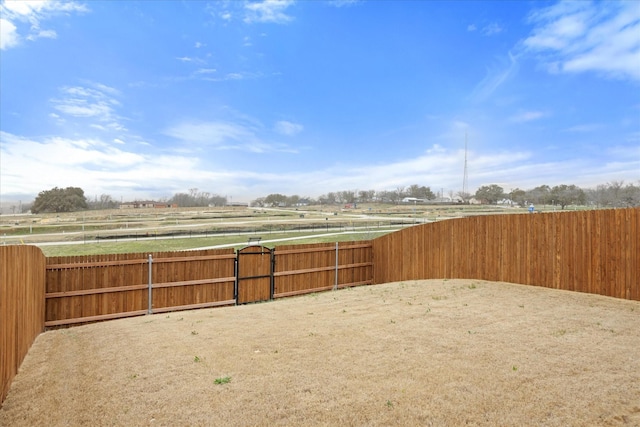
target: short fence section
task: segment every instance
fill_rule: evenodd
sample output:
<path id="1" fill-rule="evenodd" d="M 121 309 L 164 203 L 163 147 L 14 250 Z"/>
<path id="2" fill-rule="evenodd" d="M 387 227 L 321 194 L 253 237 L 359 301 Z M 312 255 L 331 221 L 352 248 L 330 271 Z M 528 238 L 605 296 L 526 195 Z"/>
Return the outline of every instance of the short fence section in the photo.
<path id="1" fill-rule="evenodd" d="M 274 249 L 253 245 L 236 252 L 232 249 L 144 254 L 125 254 L 73 257 L 47 257 L 46 276 L 46 308 L 45 327 L 54 327 L 171 311 L 247 303 L 341 287 L 373 284 L 372 246 L 370 242 L 348 242 L 350 243 L 289 246 Z"/>
<path id="2" fill-rule="evenodd" d="M 90 322 L 153 313 L 234 304 L 235 268 L 235 254 L 232 249 L 219 250 L 141 254 L 125 254 L 77 257 L 47 257 L 46 276 L 46 311 L 45 326 L 49 327 Z"/>
<path id="3" fill-rule="evenodd" d="M 343 242 L 332 244 L 316 244 L 281 246 L 276 249 L 275 278 L 275 284 L 274 297 L 276 298 L 353 286 L 373 284 L 373 259 L 372 244 L 369 240 L 365 242 Z"/>

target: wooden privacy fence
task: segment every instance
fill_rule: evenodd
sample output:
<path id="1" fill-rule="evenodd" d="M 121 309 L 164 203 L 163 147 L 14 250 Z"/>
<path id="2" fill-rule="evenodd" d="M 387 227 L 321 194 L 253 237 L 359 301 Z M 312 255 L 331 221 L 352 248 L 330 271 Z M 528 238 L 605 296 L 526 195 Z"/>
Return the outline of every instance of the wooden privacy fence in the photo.
<path id="1" fill-rule="evenodd" d="M 0 246 L 0 406 L 6 396 L 11 382 L 34 340 L 44 329 L 45 306 L 43 297 L 45 289 L 45 258 L 39 248 L 32 246 Z"/>
<path id="2" fill-rule="evenodd" d="M 403 280 L 441 278 L 467 278 L 509 282 L 597 294 L 640 301 L 640 208 L 469 217 L 417 226 L 373 239 L 374 267 L 374 284 Z"/>
<path id="3" fill-rule="evenodd" d="M 127 254 L 69 257 L 51 257 L 46 259 L 46 311 L 45 326 L 52 327 L 170 311 L 247 303 L 341 287 L 373 283 L 372 242 L 344 242 L 339 244 L 326 244 L 287 246 L 271 249 L 260 246 L 249 246 L 236 253 L 231 249 L 143 254 Z"/>

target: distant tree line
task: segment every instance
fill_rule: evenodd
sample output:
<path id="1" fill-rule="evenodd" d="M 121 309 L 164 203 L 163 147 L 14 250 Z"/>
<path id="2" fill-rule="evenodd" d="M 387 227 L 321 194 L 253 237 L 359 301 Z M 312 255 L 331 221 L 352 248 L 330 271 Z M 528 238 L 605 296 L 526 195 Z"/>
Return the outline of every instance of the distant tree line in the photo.
<path id="1" fill-rule="evenodd" d="M 448 192 L 448 198 L 443 192 L 435 193 L 427 186 L 413 185 L 384 191 L 368 190 L 347 190 L 323 194 L 316 199 L 295 195 L 289 196 L 277 193 L 255 199 L 251 204 L 255 206 L 282 206 L 286 207 L 317 204 L 329 205 L 365 203 L 387 203 L 398 204 L 407 198 L 429 201 L 448 201 L 468 204 L 472 199 L 485 204 L 496 204 L 501 203 L 522 206 L 533 205 L 555 205 L 563 209 L 571 205 L 589 205 L 600 208 L 609 207 L 629 207 L 640 206 L 640 182 L 626 184 L 622 181 L 614 181 L 609 183 L 600 185 L 593 189 L 583 189 L 573 185 L 558 185 L 553 187 L 543 185 L 527 190 L 517 188 L 507 191 L 501 186 L 494 184 L 479 187 L 474 194 Z M 109 195 L 103 194 L 91 201 L 86 198 L 82 189 L 78 187 L 59 188 L 55 187 L 49 190 L 41 191 L 31 205 L 27 204 L 21 205 L 23 212 L 30 207 L 32 213 L 54 213 L 80 211 L 91 209 L 99 210 L 116 208 L 120 205 Z M 163 202 L 184 207 L 226 206 L 228 202 L 227 197 L 192 188 L 188 193 L 178 193 Z"/>
<path id="2" fill-rule="evenodd" d="M 522 206 L 526 206 L 530 204 L 541 205 L 555 205 L 563 209 L 571 205 L 591 205 L 595 207 L 625 207 L 640 206 L 640 186 L 631 183 L 625 185 L 623 181 L 615 181 L 605 184 L 599 185 L 594 189 L 583 189 L 573 185 L 558 185 L 553 187 L 543 185 L 527 190 L 517 188 L 507 191 L 501 186 L 494 184 L 479 187 L 474 194 L 449 191 L 446 197 L 443 190 L 435 194 L 429 186 L 421 186 L 416 184 L 406 187 L 398 187 L 393 190 L 378 191 L 374 190 L 346 190 L 324 194 L 315 199 L 297 195 L 289 196 L 277 193 L 255 199 L 250 203 L 254 206 L 281 206 L 286 207 L 315 204 L 330 205 L 365 203 L 384 203 L 399 204 L 407 198 L 429 201 L 445 201 L 461 203 L 470 203 L 474 198 L 476 203 L 489 204 L 496 204 L 501 203 Z"/>
<path id="3" fill-rule="evenodd" d="M 522 206 L 529 204 L 548 205 L 558 206 L 562 209 L 570 205 L 592 205 L 596 207 L 627 207 L 640 206 L 640 186 L 632 184 L 624 185 L 624 181 L 614 181 L 606 184 L 599 185 L 594 189 L 583 189 L 573 185 L 560 185 L 552 187 L 542 185 L 526 191 L 518 188 L 505 192 L 503 188 L 497 185 L 482 186 L 475 193 L 476 199 L 489 204 L 495 204 L 501 201 Z"/>
<path id="4" fill-rule="evenodd" d="M 44 213 L 56 213 L 71 212 L 87 210 L 98 210 L 119 208 L 120 203 L 114 200 L 112 196 L 107 194 L 103 194 L 99 197 L 97 196 L 92 200 L 87 199 L 82 189 L 77 187 L 72 187 L 62 188 L 54 187 L 54 188 L 40 192 L 32 204 L 28 204 L 22 205 L 23 211 L 30 209 L 33 214 Z M 191 188 L 188 193 L 178 193 L 164 202 L 168 204 L 176 204 L 182 207 L 194 207 L 225 206 L 227 203 L 227 198 L 206 192 L 201 192 L 196 188 Z"/>

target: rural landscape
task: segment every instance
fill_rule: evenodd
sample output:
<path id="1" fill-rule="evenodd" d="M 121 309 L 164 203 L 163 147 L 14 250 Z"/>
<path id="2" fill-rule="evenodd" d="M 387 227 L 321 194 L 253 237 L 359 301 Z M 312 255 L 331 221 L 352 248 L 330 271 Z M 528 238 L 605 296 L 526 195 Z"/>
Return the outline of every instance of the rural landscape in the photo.
<path id="1" fill-rule="evenodd" d="M 179 1 L 0 0 L 0 427 L 227 427 L 273 426 L 400 427 L 640 427 L 640 0 L 591 1 L 229 0 Z"/>
<path id="2" fill-rule="evenodd" d="M 57 188 L 41 191 L 34 202 L 13 204 L 0 218 L 0 244 L 35 244 L 40 246 L 46 255 L 118 253 L 229 246 L 238 248 L 250 240 L 280 242 L 290 239 L 304 243 L 316 243 L 366 239 L 407 226 L 451 218 L 492 214 L 542 212 L 640 206 L 640 185 L 615 181 L 589 189 L 582 189 L 574 185 L 548 186 L 544 185 L 528 190 L 515 189 L 507 193 L 499 185 L 481 186 L 473 195 L 463 192 L 436 195 L 428 186 L 413 185 L 390 191 L 344 191 L 330 192 L 317 198 L 271 194 L 248 203 L 231 203 L 224 197 L 196 189 L 176 194 L 168 200 L 118 203 L 108 194 L 90 200 L 79 187 Z"/>

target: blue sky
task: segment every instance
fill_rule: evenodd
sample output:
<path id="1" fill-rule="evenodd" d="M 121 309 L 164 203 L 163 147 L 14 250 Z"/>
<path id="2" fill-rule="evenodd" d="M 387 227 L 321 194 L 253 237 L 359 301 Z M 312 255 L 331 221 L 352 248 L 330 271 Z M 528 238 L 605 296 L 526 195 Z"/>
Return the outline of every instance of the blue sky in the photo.
<path id="1" fill-rule="evenodd" d="M 636 184 L 640 179 L 640 2 L 412 1 L 10 1 L 2 0 L 0 24 L 0 198 L 26 201 L 53 187 L 81 186 L 89 198 L 109 193 L 115 200 L 162 198 L 194 188 L 245 202 L 272 193 L 316 197 L 326 192 L 346 190 L 391 190 L 417 183 L 447 193 L 462 191 L 466 133 L 468 142 L 468 189 L 473 193 L 480 185 L 497 184 L 507 190 L 545 185 L 574 184 L 587 189 L 613 180 Z"/>

